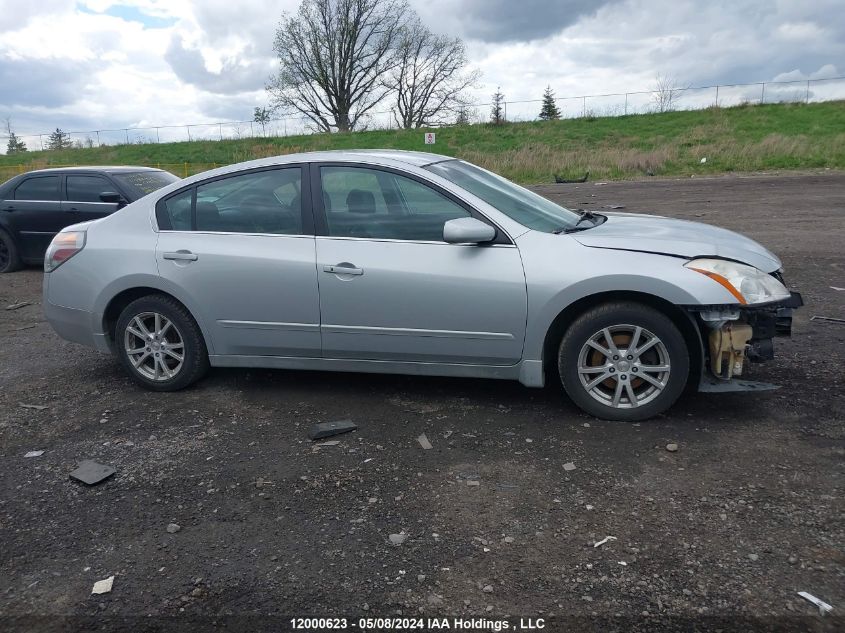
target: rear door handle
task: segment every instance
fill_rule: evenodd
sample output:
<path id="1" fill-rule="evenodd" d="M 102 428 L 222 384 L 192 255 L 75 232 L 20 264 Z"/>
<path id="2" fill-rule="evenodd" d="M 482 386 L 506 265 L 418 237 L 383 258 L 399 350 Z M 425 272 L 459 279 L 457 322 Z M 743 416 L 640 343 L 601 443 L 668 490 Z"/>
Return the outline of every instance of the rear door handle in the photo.
<path id="1" fill-rule="evenodd" d="M 198 255 L 186 250 L 181 250 L 174 252 L 167 252 L 163 253 L 163 259 L 168 260 L 191 261 L 195 261 L 198 259 Z"/>
<path id="2" fill-rule="evenodd" d="M 342 275 L 363 275 L 364 272 L 362 268 L 358 268 L 350 265 L 325 265 L 323 268 L 324 272 Z"/>

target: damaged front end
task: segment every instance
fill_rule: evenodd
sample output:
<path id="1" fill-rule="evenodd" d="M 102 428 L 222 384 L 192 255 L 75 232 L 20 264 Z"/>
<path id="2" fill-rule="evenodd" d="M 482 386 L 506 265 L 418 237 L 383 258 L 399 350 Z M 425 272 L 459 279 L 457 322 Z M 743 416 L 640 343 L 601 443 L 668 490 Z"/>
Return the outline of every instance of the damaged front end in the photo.
<path id="1" fill-rule="evenodd" d="M 694 312 L 701 331 L 705 352 L 705 366 L 702 373 L 699 391 L 754 391 L 778 389 L 777 385 L 738 379 L 745 373 L 747 362 L 758 363 L 774 359 L 774 336 L 791 336 L 792 315 L 794 309 L 804 305 L 800 293 L 792 292 L 786 300 L 759 306 L 700 306 L 690 309 Z"/>

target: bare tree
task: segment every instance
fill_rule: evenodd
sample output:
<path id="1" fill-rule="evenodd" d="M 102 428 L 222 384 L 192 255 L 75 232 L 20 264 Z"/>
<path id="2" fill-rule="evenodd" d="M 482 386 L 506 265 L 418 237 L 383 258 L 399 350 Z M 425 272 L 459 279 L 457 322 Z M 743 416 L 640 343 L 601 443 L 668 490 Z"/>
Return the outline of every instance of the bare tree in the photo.
<path id="1" fill-rule="evenodd" d="M 284 14 L 276 33 L 274 49 L 280 60 L 280 70 L 267 86 L 273 108 L 300 112 L 321 132 L 354 130 L 389 90 L 384 81 L 385 75 L 396 66 L 395 50 L 404 25 L 412 13 L 405 0 L 303 0 L 296 15 Z"/>
<path id="2" fill-rule="evenodd" d="M 463 42 L 459 39 L 433 34 L 415 15 L 402 30 L 397 49 L 398 63 L 386 82 L 395 94 L 394 118 L 398 126 L 405 128 L 417 128 L 427 125 L 443 123 L 456 116 L 469 99 L 464 92 L 475 84 L 480 75 L 478 71 L 463 73 L 468 60 Z"/>
<path id="3" fill-rule="evenodd" d="M 657 112 L 666 112 L 674 110 L 682 92 L 688 88 L 679 84 L 677 80 L 671 75 L 665 75 L 658 73 L 655 78 L 655 81 L 652 87 L 652 101 Z"/>

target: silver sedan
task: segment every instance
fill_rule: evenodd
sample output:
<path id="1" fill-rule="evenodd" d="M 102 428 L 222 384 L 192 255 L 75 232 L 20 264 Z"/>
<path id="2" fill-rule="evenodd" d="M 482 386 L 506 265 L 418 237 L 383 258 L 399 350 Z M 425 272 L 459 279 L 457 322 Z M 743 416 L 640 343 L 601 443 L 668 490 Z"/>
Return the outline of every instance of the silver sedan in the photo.
<path id="1" fill-rule="evenodd" d="M 785 288 L 779 259 L 759 244 L 736 233 L 706 225 L 654 216 L 569 210 L 472 164 L 436 154 L 375 150 L 288 155 L 229 166 L 174 183 L 101 220 L 68 227 L 53 240 L 45 258 L 44 305 L 48 320 L 61 337 L 114 354 L 136 382 L 157 392 L 181 389 L 200 379 L 210 366 L 282 368 L 511 379 L 539 388 L 552 376 L 580 408 L 596 416 L 616 420 L 642 420 L 669 408 L 687 386 L 709 391 L 759 390 L 774 386 L 745 381 L 746 362 L 773 358 L 772 336 L 789 333 L 792 309 L 801 305 L 801 297 Z"/>

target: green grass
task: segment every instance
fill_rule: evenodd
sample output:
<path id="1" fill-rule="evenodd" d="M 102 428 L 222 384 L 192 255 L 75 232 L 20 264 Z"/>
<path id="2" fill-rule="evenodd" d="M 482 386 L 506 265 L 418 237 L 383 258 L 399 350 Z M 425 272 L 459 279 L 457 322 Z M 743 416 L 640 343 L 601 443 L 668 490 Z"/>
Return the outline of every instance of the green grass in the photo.
<path id="1" fill-rule="evenodd" d="M 523 183 L 551 182 L 555 174 L 576 178 L 589 169 L 592 179 L 620 179 L 640 177 L 648 172 L 666 176 L 815 168 L 845 169 L 845 100 L 813 104 L 773 104 L 653 114 L 573 119 L 548 122 L 513 123 L 500 126 L 482 124 L 437 129 L 437 145 L 427 147 L 423 142 L 423 130 L 380 130 L 341 134 L 327 134 L 251 139 L 112 146 L 59 151 L 29 152 L 22 156 L 0 156 L 0 180 L 25 170 L 53 165 L 124 164 L 160 166 L 182 176 L 216 166 L 274 155 L 316 150 L 363 148 L 386 148 L 427 151 L 464 158 Z"/>

